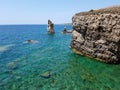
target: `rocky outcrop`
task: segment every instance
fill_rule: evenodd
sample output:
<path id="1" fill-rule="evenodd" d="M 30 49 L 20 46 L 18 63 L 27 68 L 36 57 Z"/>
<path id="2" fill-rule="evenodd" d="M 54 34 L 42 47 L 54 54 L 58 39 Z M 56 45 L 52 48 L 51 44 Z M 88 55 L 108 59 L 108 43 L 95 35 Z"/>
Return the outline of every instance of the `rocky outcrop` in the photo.
<path id="1" fill-rule="evenodd" d="M 48 20 L 48 28 L 47 29 L 48 33 L 54 33 L 54 23 L 53 25 L 52 21 Z"/>
<path id="2" fill-rule="evenodd" d="M 65 26 L 62 32 L 63 34 L 72 33 L 72 30 L 67 30 Z"/>
<path id="3" fill-rule="evenodd" d="M 107 63 L 120 63 L 120 7 L 118 6 L 114 7 L 112 7 L 96 10 L 92 10 L 88 12 L 82 12 L 77 14 L 73 16 L 72 21 L 73 30 L 75 30 L 72 33 L 72 40 L 70 45 L 71 47 L 76 53 L 87 56 L 94 58 L 97 60 Z"/>

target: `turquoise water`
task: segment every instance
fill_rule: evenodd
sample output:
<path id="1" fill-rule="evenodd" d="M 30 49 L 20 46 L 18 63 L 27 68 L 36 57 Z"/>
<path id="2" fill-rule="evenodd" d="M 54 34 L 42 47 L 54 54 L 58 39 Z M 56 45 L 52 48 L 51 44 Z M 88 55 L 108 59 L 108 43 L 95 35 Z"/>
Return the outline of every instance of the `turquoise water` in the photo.
<path id="1" fill-rule="evenodd" d="M 46 29 L 47 25 L 1 25 L 0 28 L 0 90 L 119 90 L 120 88 L 120 65 L 110 65 L 95 61 L 95 60 L 82 56 L 77 55 L 73 53 L 69 46 L 71 38 L 71 34 L 62 34 L 61 32 L 64 26 L 65 25 L 55 25 L 55 34 L 47 34 Z M 35 43 L 25 43 L 25 41 L 30 39 L 35 40 Z M 67 30 L 73 28 L 69 25 L 66 26 Z"/>

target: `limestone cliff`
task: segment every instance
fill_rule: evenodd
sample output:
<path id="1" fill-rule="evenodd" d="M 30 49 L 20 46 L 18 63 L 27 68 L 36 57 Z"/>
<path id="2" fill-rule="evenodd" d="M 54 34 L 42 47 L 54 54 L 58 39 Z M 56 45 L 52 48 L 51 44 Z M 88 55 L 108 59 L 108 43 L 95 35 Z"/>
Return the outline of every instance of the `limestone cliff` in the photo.
<path id="1" fill-rule="evenodd" d="M 88 56 L 96 59 L 97 60 L 107 63 L 120 63 L 120 6 L 115 6 L 117 7 L 102 8 L 104 9 L 95 10 L 91 10 L 87 12 L 83 12 L 75 14 L 72 19 L 73 32 L 72 33 L 72 40 L 70 44 L 71 47 L 76 53 Z"/>

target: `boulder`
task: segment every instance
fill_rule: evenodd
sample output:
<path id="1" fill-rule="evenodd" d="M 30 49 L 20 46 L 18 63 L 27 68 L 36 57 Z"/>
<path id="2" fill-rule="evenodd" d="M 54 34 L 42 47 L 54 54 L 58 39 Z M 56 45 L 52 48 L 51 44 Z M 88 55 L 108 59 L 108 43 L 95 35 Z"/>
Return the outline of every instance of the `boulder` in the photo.
<path id="1" fill-rule="evenodd" d="M 67 30 L 65 26 L 62 32 L 64 33 L 67 33 Z"/>
<path id="2" fill-rule="evenodd" d="M 48 71 L 45 72 L 39 75 L 43 78 L 46 78 L 47 79 L 51 77 L 51 73 Z"/>
<path id="3" fill-rule="evenodd" d="M 14 70 L 18 68 L 18 66 L 16 62 L 11 62 L 7 63 L 6 67 L 9 69 Z"/>
<path id="4" fill-rule="evenodd" d="M 30 39 L 25 41 L 22 43 L 29 44 L 33 44 L 38 43 L 40 42 L 36 40 L 32 40 Z"/>

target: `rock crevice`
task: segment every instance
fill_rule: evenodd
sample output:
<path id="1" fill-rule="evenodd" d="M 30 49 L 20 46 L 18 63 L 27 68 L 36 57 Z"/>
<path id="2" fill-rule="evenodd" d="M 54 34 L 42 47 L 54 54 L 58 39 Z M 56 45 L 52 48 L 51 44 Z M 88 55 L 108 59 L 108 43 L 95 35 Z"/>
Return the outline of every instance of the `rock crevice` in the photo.
<path id="1" fill-rule="evenodd" d="M 86 12 L 77 14 L 73 16 L 72 21 L 73 30 L 75 30 L 72 33 L 72 40 L 70 45 L 74 50 L 76 52 L 80 54 L 88 56 L 96 59 L 103 62 L 108 63 L 118 63 L 120 62 L 120 7 L 116 6 L 118 7 L 112 7 L 98 10 L 94 10 L 91 12 Z M 111 10 L 113 10 L 113 14 L 112 12 Z M 115 11 L 115 10 L 119 10 L 119 11 Z"/>

